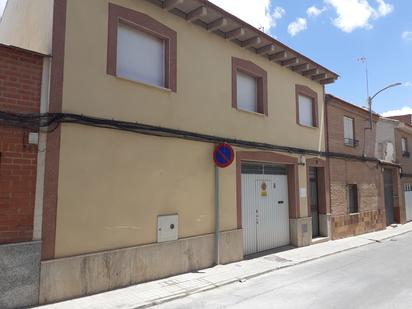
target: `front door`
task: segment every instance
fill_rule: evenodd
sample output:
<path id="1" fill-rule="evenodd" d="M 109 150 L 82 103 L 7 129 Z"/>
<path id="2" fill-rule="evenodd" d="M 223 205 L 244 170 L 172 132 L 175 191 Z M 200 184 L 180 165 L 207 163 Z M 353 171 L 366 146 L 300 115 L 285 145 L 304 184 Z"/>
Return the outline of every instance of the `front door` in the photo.
<path id="1" fill-rule="evenodd" d="M 266 168 L 255 168 L 256 164 L 252 164 L 242 168 L 241 182 L 242 186 L 242 222 L 244 241 L 244 254 L 247 255 L 287 245 L 290 243 L 289 228 L 289 215 L 288 184 L 287 177 L 285 168 L 265 165 Z"/>
<path id="2" fill-rule="evenodd" d="M 313 167 L 309 167 L 309 193 L 310 203 L 312 222 L 312 237 L 316 237 L 319 236 L 319 212 L 318 185 L 317 168 Z"/>
<path id="3" fill-rule="evenodd" d="M 388 169 L 384 169 L 384 197 L 385 203 L 386 219 L 386 223 L 389 227 L 394 221 L 394 200 L 393 181 L 392 170 Z"/>

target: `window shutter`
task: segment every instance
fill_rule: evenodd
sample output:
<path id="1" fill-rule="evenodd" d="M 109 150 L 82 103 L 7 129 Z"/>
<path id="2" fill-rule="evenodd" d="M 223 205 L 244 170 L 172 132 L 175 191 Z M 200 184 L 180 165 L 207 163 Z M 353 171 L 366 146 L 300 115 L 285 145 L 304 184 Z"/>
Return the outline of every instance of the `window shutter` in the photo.
<path id="1" fill-rule="evenodd" d="M 313 115 L 313 104 L 314 104 L 312 99 L 305 96 L 303 96 L 299 95 L 299 122 L 301 125 L 310 126 L 314 126 Z"/>
<path id="2" fill-rule="evenodd" d="M 353 122 L 353 119 L 348 117 L 344 117 L 344 138 L 347 139 L 354 140 Z"/>
<path id="3" fill-rule="evenodd" d="M 117 63 L 117 75 L 129 79 L 162 87 L 165 87 L 165 42 L 158 38 L 137 30 L 130 26 L 120 23 L 118 27 Z"/>
<path id="4" fill-rule="evenodd" d="M 405 138 L 402 138 L 401 141 L 402 152 L 407 152 L 407 142 Z"/>
<path id="5" fill-rule="evenodd" d="M 257 103 L 258 98 L 257 97 L 257 79 L 249 75 L 245 74 L 241 72 L 237 72 L 237 104 L 238 108 L 244 110 L 254 112 L 258 112 Z"/>

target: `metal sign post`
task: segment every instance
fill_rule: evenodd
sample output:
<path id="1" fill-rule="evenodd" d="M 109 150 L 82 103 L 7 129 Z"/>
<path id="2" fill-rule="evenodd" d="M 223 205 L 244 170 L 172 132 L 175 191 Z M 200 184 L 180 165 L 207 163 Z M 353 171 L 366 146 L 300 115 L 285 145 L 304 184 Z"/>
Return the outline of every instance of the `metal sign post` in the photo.
<path id="1" fill-rule="evenodd" d="M 215 164 L 215 264 L 218 265 L 220 264 L 220 203 L 220 168 L 225 168 L 231 165 L 234 160 L 234 150 L 230 145 L 226 144 L 219 144 L 215 149 L 213 153 L 213 157 Z"/>

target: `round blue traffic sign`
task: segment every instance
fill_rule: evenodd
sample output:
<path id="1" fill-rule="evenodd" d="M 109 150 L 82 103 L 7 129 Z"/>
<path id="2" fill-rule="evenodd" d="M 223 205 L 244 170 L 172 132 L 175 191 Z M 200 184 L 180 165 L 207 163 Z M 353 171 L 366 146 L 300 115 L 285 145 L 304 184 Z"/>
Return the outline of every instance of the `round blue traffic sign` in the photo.
<path id="1" fill-rule="evenodd" d="M 214 151 L 213 156 L 214 161 L 217 166 L 223 168 L 227 167 L 233 163 L 234 159 L 234 151 L 232 147 L 228 144 L 224 143 L 217 145 Z"/>

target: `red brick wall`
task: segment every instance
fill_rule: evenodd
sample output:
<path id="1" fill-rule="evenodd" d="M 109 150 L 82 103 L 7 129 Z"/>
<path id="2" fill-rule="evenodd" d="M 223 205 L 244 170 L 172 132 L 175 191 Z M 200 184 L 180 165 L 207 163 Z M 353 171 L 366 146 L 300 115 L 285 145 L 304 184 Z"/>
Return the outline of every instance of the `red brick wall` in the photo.
<path id="1" fill-rule="evenodd" d="M 32 240 L 35 196 L 37 156 L 37 146 L 27 144 L 28 130 L 0 124 L 0 243 L 6 243 Z M 38 113 L 40 108 L 42 67 L 43 60 L 41 56 L 18 49 L 0 46 L 0 110 L 26 113 Z"/>
<path id="2" fill-rule="evenodd" d="M 332 239 L 336 239 L 369 232 L 385 228 L 385 216 L 383 192 L 383 181 L 381 168 L 377 163 L 360 161 L 361 160 L 337 159 L 329 158 L 329 162 L 331 198 Z M 369 157 L 374 157 L 375 138 L 376 130 L 365 130 L 369 125 L 369 116 L 368 112 L 334 98 L 327 100 L 327 107 L 328 150 L 332 152 L 345 153 L 358 156 L 363 156 L 365 146 L 365 155 Z M 355 147 L 344 146 L 343 121 L 344 115 L 354 119 L 355 135 L 355 139 L 359 140 L 359 146 Z M 358 190 L 358 198 L 359 214 L 348 214 L 347 187 L 348 184 L 357 184 Z"/>

